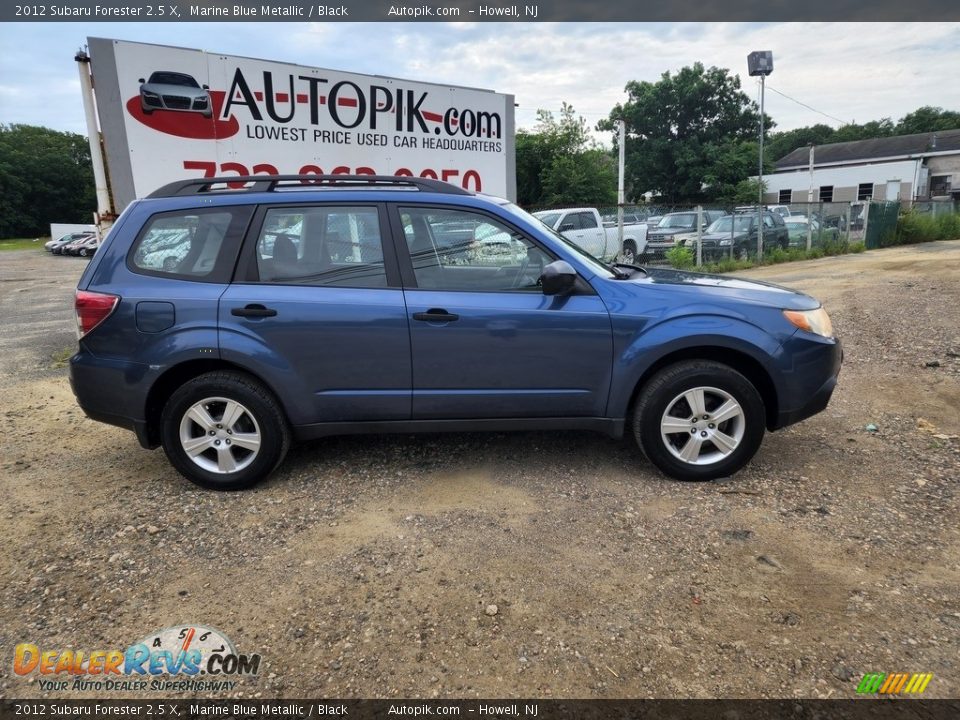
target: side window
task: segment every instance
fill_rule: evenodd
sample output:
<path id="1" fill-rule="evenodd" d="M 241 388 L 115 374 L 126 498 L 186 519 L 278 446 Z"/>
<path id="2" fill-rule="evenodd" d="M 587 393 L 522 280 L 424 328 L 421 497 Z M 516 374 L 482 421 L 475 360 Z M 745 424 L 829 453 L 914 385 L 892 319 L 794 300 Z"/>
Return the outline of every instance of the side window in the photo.
<path id="1" fill-rule="evenodd" d="M 562 233 L 582 229 L 578 214 L 574 213 L 570 213 L 563 218 L 558 228 L 558 232 Z"/>
<path id="2" fill-rule="evenodd" d="M 580 227 L 583 229 L 592 229 L 598 227 L 595 217 L 590 213 L 578 213 Z"/>
<path id="3" fill-rule="evenodd" d="M 774 227 L 775 223 L 771 215 L 765 214 L 763 217 L 763 222 L 764 226 L 769 227 Z"/>
<path id="4" fill-rule="evenodd" d="M 256 261 L 260 282 L 368 288 L 387 287 L 378 209 L 370 207 L 314 206 L 272 208 L 267 211 L 256 247 Z"/>
<path id="5" fill-rule="evenodd" d="M 131 250 L 128 259 L 131 269 L 149 274 L 157 274 L 195 280 L 224 281 L 228 279 L 235 260 L 234 254 L 253 209 L 248 206 L 232 208 L 213 208 L 206 210 L 177 211 L 157 214 L 148 221 Z M 229 245 L 230 251 L 223 251 Z"/>
<path id="6" fill-rule="evenodd" d="M 540 291 L 539 280 L 542 268 L 554 259 L 531 241 L 491 217 L 467 210 L 424 208 L 400 208 L 401 218 L 418 288 L 487 292 L 518 291 Z"/>

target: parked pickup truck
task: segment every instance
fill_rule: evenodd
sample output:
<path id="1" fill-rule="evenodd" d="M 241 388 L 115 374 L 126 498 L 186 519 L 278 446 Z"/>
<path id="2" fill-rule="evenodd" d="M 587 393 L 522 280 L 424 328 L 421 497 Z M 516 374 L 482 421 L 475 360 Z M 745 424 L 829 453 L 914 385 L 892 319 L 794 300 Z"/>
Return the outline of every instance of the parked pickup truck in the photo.
<path id="1" fill-rule="evenodd" d="M 571 241 L 595 257 L 605 260 L 620 258 L 623 263 L 632 264 L 643 254 L 646 248 L 647 223 L 624 224 L 623 247 L 619 247 L 617 226 L 605 227 L 597 208 L 573 208 L 568 209 L 543 211 L 534 214 L 539 220 Z"/>

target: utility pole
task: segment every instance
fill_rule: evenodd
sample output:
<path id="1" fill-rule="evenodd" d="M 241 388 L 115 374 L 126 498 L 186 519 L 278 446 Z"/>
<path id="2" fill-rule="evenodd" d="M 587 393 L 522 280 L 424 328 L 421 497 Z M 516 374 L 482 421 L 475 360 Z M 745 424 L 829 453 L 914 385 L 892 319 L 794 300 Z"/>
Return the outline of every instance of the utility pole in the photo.
<path id="1" fill-rule="evenodd" d="M 758 194 L 757 222 L 758 226 L 757 245 L 757 255 L 758 259 L 762 258 L 763 248 L 763 163 L 764 127 L 765 77 L 773 72 L 773 60 L 771 51 L 753 51 L 748 56 L 748 72 L 750 76 L 760 76 L 761 80 L 760 109 L 759 129 Z"/>
<path id="2" fill-rule="evenodd" d="M 814 164 L 815 146 L 811 143 L 809 146 L 809 185 L 808 194 L 807 217 L 807 235 L 806 248 L 809 252 L 812 246 L 812 205 L 814 201 Z"/>
<path id="3" fill-rule="evenodd" d="M 618 166 L 618 210 L 617 214 L 618 234 L 618 257 L 622 256 L 623 251 L 624 231 L 625 178 L 625 152 L 626 126 L 624 118 L 621 118 L 617 121 L 618 125 Z"/>

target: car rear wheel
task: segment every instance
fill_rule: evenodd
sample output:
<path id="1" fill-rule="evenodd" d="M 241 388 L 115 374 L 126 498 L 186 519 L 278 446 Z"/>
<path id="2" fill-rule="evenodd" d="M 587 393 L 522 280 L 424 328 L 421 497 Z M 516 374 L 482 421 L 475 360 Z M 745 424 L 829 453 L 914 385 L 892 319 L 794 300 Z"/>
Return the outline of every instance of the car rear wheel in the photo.
<path id="1" fill-rule="evenodd" d="M 172 465 L 187 479 L 202 487 L 219 490 L 237 490 L 250 487 L 269 475 L 284 458 L 290 443 L 290 433 L 283 411 L 271 393 L 249 376 L 233 372 L 215 372 L 202 375 L 184 384 L 171 397 L 163 409 L 161 435 L 163 448 Z"/>
<path id="2" fill-rule="evenodd" d="M 629 265 L 635 264 L 637 260 L 636 246 L 633 241 L 628 240 L 624 242 L 621 255 L 622 262 Z"/>
<path id="3" fill-rule="evenodd" d="M 636 441 L 649 460 L 668 476 L 684 481 L 703 481 L 731 475 L 743 467 L 753 456 L 761 444 L 765 428 L 765 411 L 761 395 L 748 379 L 727 365 L 709 361 L 684 361 L 661 370 L 642 389 L 634 410 L 633 429 Z"/>

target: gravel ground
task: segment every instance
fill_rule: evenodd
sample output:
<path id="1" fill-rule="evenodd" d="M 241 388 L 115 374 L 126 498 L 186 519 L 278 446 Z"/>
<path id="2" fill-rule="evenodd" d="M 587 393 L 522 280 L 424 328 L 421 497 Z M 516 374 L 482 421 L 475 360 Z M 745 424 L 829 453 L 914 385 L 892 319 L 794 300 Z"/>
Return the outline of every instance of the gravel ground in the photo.
<path id="1" fill-rule="evenodd" d="M 262 653 L 261 673 L 232 691 L 247 697 L 852 697 L 862 672 L 933 672 L 926 697 L 960 697 L 960 531 L 957 486 L 960 456 L 960 241 L 779 266 L 742 274 L 799 288 L 822 298 L 845 345 L 846 359 L 836 396 L 824 414 L 768 437 L 750 467 L 724 483 L 686 484 L 665 480 L 629 444 L 583 433 L 472 434 L 328 439 L 295 448 L 270 482 L 246 493 L 222 494 L 197 490 L 173 472 L 160 451 L 142 451 L 131 433 L 86 420 L 75 406 L 59 356 L 75 343 L 70 298 L 84 261 L 19 251 L 0 256 L 0 304 L 7 325 L 0 341 L 3 436 L 0 487 L 7 551 L 0 555 L 0 697 L 83 697 L 79 692 L 50 693 L 11 672 L 13 645 L 29 641 L 47 648 L 123 648 L 159 628 L 195 622 L 222 629 L 243 653 Z"/>

